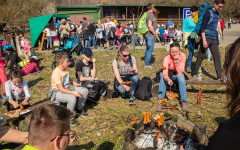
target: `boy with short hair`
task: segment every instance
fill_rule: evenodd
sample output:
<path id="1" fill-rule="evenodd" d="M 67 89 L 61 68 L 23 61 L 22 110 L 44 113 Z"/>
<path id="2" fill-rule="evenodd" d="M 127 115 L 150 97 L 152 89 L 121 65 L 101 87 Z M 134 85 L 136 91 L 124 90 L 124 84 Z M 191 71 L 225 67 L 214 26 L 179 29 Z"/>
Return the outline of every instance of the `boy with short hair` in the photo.
<path id="1" fill-rule="evenodd" d="M 65 53 L 59 53 L 55 55 L 55 60 L 57 64 L 57 66 L 53 72 L 51 78 L 51 90 L 49 91 L 54 91 L 54 94 L 51 94 L 51 101 L 55 104 L 59 105 L 61 103 L 67 103 L 67 107 L 72 113 L 74 110 L 76 104 L 76 113 L 86 117 L 88 116 L 86 112 L 83 109 L 88 94 L 88 90 L 75 82 L 70 78 L 68 70 L 69 62 L 69 58 L 67 54 Z M 74 126 L 79 124 L 75 119 L 71 119 L 71 125 Z"/>
<path id="2" fill-rule="evenodd" d="M 67 109 L 63 107 L 54 105 L 55 104 L 46 104 L 38 107 L 33 111 L 29 127 L 29 136 L 28 145 L 25 145 L 23 149 L 21 150 L 55 150 L 59 149 L 64 150 L 67 148 L 68 144 L 72 142 L 76 139 L 76 135 L 75 132 L 70 129 L 70 127 L 69 122 L 72 115 L 72 113 Z"/>
<path id="3" fill-rule="evenodd" d="M 90 101 L 98 101 L 101 95 L 106 96 L 107 89 L 105 83 L 96 78 L 96 59 L 91 57 L 93 54 L 91 49 L 89 48 L 84 48 L 83 51 L 82 55 L 83 59 L 78 61 L 76 65 L 76 73 L 77 83 L 81 84 L 83 87 L 87 87 L 89 91 L 88 99 L 90 99 Z"/>

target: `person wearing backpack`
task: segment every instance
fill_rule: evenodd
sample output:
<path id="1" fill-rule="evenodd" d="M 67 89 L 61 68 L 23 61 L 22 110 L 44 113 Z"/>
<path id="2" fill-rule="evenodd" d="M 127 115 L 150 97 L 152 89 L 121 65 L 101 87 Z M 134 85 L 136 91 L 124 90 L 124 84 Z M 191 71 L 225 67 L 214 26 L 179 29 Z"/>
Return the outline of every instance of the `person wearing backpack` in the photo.
<path id="1" fill-rule="evenodd" d="M 158 98 L 159 100 L 163 98 L 165 98 L 166 92 L 166 88 L 167 84 L 170 86 L 174 85 L 173 80 L 177 80 L 179 87 L 180 96 L 180 100 L 182 104 L 182 110 L 187 110 L 187 99 L 186 84 L 184 74 L 186 58 L 186 56 L 184 53 L 180 52 L 180 47 L 179 43 L 175 42 L 170 45 L 170 53 L 166 55 L 163 62 L 163 66 L 167 68 L 161 72 L 160 73 L 160 82 L 159 87 Z M 158 102 L 156 110 L 158 112 L 162 110 L 163 104 L 159 104 Z"/>
<path id="2" fill-rule="evenodd" d="M 117 89 L 121 94 L 121 96 L 124 100 L 126 97 L 126 92 L 130 92 L 130 95 L 129 104 L 134 104 L 135 100 L 135 99 L 134 95 L 139 81 L 138 75 L 138 71 L 136 61 L 136 59 L 132 56 L 131 55 L 129 47 L 125 45 L 124 45 L 119 48 L 118 52 L 116 60 L 115 58 L 112 64 L 115 77 L 114 83 L 115 89 Z M 127 81 L 131 81 L 133 83 L 130 85 L 124 85 L 123 83 Z"/>
<path id="3" fill-rule="evenodd" d="M 212 54 L 214 62 L 216 72 L 217 76 L 217 79 L 220 80 L 222 71 L 221 68 L 221 63 L 219 50 L 218 43 L 218 32 L 217 30 L 219 18 L 219 11 L 221 11 L 223 9 L 225 2 L 224 0 L 215 0 L 214 3 L 214 5 L 212 9 L 207 10 L 202 18 L 202 21 L 200 31 L 202 39 L 201 38 L 200 44 L 200 48 L 196 62 L 196 65 L 193 74 L 195 79 L 199 68 L 200 66 L 201 68 L 202 61 L 205 59 L 206 55 L 207 48 L 209 48 Z M 200 10 L 201 12 L 201 7 Z M 196 28 L 198 25 L 197 23 L 197 25 Z"/>
<path id="4" fill-rule="evenodd" d="M 192 60 L 194 52 L 196 41 L 197 40 L 195 40 L 197 36 L 195 28 L 196 28 L 196 23 L 194 23 L 194 17 L 197 11 L 198 11 L 198 7 L 196 6 L 192 6 L 190 10 L 191 15 L 188 17 L 184 19 L 183 26 L 183 42 L 186 42 L 188 50 L 189 50 L 189 54 L 187 60 L 187 65 L 186 63 L 187 67 L 186 70 L 189 74 L 191 72 L 191 68 Z"/>
<path id="5" fill-rule="evenodd" d="M 158 36 L 156 32 L 157 27 L 157 23 L 155 18 L 153 12 L 156 11 L 156 10 L 153 3 L 149 3 L 147 6 L 148 11 L 147 14 L 146 18 L 147 26 L 149 30 L 144 35 L 144 36 L 146 43 L 146 47 L 145 54 L 144 58 L 145 64 L 144 68 L 152 69 L 154 67 L 152 66 L 151 65 L 151 60 L 153 49 L 154 51 L 155 38 L 158 38 Z"/>

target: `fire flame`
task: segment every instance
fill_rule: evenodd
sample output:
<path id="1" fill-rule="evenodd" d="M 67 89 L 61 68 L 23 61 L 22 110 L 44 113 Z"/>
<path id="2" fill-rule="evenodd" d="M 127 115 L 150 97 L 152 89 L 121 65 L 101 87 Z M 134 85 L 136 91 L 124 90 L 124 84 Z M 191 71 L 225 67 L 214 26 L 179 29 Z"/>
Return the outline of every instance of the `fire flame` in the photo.
<path id="1" fill-rule="evenodd" d="M 144 116 L 143 124 L 149 124 L 151 122 L 150 117 L 150 113 L 148 112 L 143 112 L 143 118 Z"/>

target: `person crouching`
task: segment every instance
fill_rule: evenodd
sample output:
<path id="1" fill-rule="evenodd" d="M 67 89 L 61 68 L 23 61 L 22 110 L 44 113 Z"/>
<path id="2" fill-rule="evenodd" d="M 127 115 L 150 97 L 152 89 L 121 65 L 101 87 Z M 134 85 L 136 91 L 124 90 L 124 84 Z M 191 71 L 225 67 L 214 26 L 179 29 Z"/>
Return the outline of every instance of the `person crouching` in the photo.
<path id="1" fill-rule="evenodd" d="M 132 56 L 131 55 L 130 50 L 128 46 L 124 45 L 123 47 L 122 45 L 118 51 L 117 58 L 115 59 L 114 60 L 112 64 L 113 66 L 113 70 L 115 77 L 115 81 L 114 85 L 117 90 L 121 93 L 121 97 L 124 98 L 126 98 L 126 92 L 130 92 L 130 97 L 129 102 L 130 104 L 134 104 L 135 99 L 134 95 L 139 81 L 138 74 L 137 76 L 138 72 L 136 61 L 136 59 Z M 123 83 L 127 81 L 131 81 L 132 83 L 129 85 L 124 85 Z"/>
<path id="2" fill-rule="evenodd" d="M 177 43 L 175 42 L 170 45 L 170 53 L 166 55 L 163 62 L 163 66 L 167 68 L 161 72 L 160 75 L 160 82 L 159 86 L 158 99 L 160 99 L 165 98 L 166 90 L 166 85 L 172 86 L 174 84 L 173 81 L 173 80 L 177 80 L 178 81 L 180 96 L 180 100 L 182 104 L 182 110 L 187 110 L 187 101 L 186 84 L 184 74 L 185 65 L 186 61 L 186 56 L 184 53 L 180 52 L 180 45 Z M 157 108 L 156 111 L 161 111 L 163 105 L 161 104 L 157 104 Z"/>

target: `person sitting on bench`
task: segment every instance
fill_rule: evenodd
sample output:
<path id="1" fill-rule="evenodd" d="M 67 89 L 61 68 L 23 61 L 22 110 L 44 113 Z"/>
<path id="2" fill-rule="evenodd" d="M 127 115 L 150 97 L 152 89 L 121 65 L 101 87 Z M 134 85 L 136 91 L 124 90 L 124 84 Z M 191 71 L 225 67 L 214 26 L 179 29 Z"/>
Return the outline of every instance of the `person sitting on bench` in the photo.
<path id="1" fill-rule="evenodd" d="M 170 45 L 170 53 L 166 55 L 163 62 L 163 66 L 167 68 L 161 72 L 160 73 L 160 82 L 159 86 L 158 99 L 160 99 L 165 98 L 166 90 L 166 85 L 172 86 L 174 84 L 173 81 L 173 80 L 177 80 L 179 85 L 180 95 L 180 99 L 182 103 L 182 110 L 187 110 L 187 101 L 186 84 L 184 74 L 185 64 L 186 60 L 186 56 L 184 53 L 180 52 L 180 45 L 176 42 L 175 42 Z M 161 111 L 163 106 L 163 104 L 157 104 L 157 108 L 156 111 Z M 170 74 L 171 72 L 171 76 Z"/>
<path id="2" fill-rule="evenodd" d="M 57 53 L 55 57 L 55 60 L 57 64 L 57 66 L 53 72 L 51 78 L 51 89 L 48 94 L 48 97 L 51 98 L 52 103 L 57 104 L 55 105 L 60 105 L 60 103 L 67 103 L 67 108 L 72 112 L 74 112 L 76 105 L 76 113 L 85 117 L 88 117 L 87 113 L 83 110 L 88 94 L 88 90 L 75 82 L 70 78 L 70 75 L 68 70 L 69 64 L 69 57 L 67 53 L 61 52 L 63 53 Z M 70 122 L 71 126 L 75 126 L 79 124 L 75 118 L 72 118 Z"/>
<path id="3" fill-rule="evenodd" d="M 136 61 L 136 59 L 132 56 L 131 56 L 129 47 L 125 45 L 123 47 L 122 45 L 118 51 L 117 58 L 115 59 L 114 60 L 112 64 L 113 66 L 113 71 L 115 76 L 115 80 L 114 87 L 116 89 L 121 93 L 121 97 L 124 98 L 126 98 L 125 92 L 130 92 L 130 98 L 129 103 L 132 104 L 134 103 L 135 99 L 134 95 L 139 81 L 138 74 L 137 76 L 138 72 Z M 128 85 L 122 84 L 126 81 L 131 81 L 132 83 Z"/>

